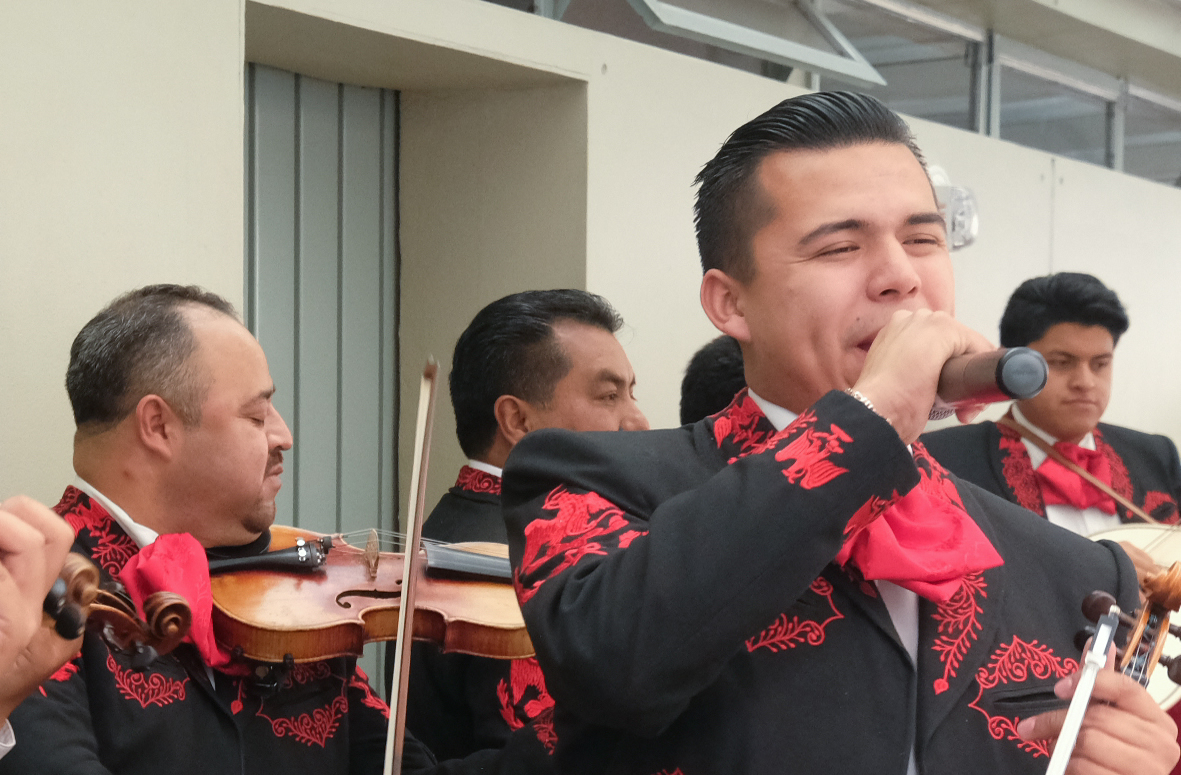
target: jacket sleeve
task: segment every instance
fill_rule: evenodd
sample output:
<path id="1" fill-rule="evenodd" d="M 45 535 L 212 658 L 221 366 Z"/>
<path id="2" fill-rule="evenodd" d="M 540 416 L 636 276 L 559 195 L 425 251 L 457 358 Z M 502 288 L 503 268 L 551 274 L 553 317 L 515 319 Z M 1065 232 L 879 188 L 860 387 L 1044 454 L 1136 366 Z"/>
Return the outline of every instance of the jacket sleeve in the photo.
<path id="1" fill-rule="evenodd" d="M 16 747 L 0 761 L 0 775 L 14 775 L 32 773 L 53 773 L 57 775 L 111 775 L 99 758 L 99 750 L 91 718 L 85 673 L 85 661 L 80 654 L 65 665 L 17 707 L 10 720 L 16 736 Z M 86 643 L 98 636 L 87 634 Z"/>
<path id="2" fill-rule="evenodd" d="M 696 481 L 678 481 L 658 493 L 648 479 L 651 470 L 669 471 L 669 456 L 684 456 L 689 469 L 700 452 L 685 445 L 648 443 L 655 434 L 577 434 L 546 430 L 527 436 L 512 453 L 505 474 L 504 505 L 518 597 L 548 685 L 557 705 L 592 723 L 654 736 L 676 719 L 695 695 L 713 682 L 733 653 L 802 595 L 840 549 L 849 520 L 868 521 L 919 481 L 913 458 L 888 423 L 846 395 L 834 391 L 753 452 Z"/>

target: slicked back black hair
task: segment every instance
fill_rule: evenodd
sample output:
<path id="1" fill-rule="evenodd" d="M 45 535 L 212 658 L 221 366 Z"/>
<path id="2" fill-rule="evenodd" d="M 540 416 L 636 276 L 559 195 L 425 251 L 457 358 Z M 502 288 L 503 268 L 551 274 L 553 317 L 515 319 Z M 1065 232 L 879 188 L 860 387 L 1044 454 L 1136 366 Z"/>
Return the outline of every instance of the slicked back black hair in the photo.
<path id="1" fill-rule="evenodd" d="M 738 341 L 727 335 L 722 335 L 707 343 L 694 354 L 688 364 L 681 384 L 680 421 L 683 425 L 692 423 L 725 409 L 737 393 L 746 386 L 743 356 Z"/>
<path id="2" fill-rule="evenodd" d="M 158 284 L 134 290 L 115 299 L 85 324 L 72 343 L 66 377 L 66 385 L 77 428 L 99 431 L 116 424 L 132 412 L 143 396 L 153 394 L 163 397 L 186 425 L 199 424 L 207 382 L 189 361 L 197 343 L 181 311 L 187 306 L 203 306 L 237 320 L 237 314 L 233 306 L 223 298 L 196 286 Z"/>
<path id="3" fill-rule="evenodd" d="M 572 363 L 554 336 L 553 326 L 560 321 L 570 321 L 598 328 L 613 334 L 622 327 L 622 318 L 604 298 L 582 290 L 563 289 L 515 293 L 493 302 L 482 309 L 458 339 L 453 355 L 449 384 L 459 443 L 468 458 L 478 458 L 488 452 L 495 438 L 497 427 L 494 406 L 500 396 L 508 394 L 544 407 L 551 400 L 555 386 L 571 369 Z"/>
<path id="4" fill-rule="evenodd" d="M 909 128 L 901 118 L 874 97 L 850 92 L 818 92 L 799 96 L 784 101 L 735 130 L 697 176 L 698 193 L 695 207 L 697 238 L 703 272 L 715 267 L 745 284 L 753 278 L 754 268 L 749 246 L 753 235 L 775 215 L 773 206 L 764 196 L 757 179 L 759 165 L 769 155 L 781 151 L 834 149 L 872 143 L 896 143 L 906 146 L 925 168 L 925 163 Z"/>
<path id="5" fill-rule="evenodd" d="M 1051 327 L 1060 323 L 1074 323 L 1085 326 L 1101 326 L 1107 329 L 1116 344 L 1129 325 L 1128 316 L 1116 293 L 1103 284 L 1097 277 L 1083 273 L 1063 272 L 1030 279 L 1022 283 L 1014 292 L 1008 301 L 1000 323 L 1000 340 L 1003 347 L 1026 346 L 1042 338 Z"/>

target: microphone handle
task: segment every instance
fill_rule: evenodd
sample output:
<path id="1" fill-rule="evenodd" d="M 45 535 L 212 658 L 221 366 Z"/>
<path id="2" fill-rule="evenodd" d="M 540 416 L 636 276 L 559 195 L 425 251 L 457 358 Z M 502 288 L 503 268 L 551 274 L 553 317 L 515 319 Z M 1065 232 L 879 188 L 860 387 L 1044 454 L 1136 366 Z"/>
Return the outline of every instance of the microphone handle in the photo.
<path id="1" fill-rule="evenodd" d="M 937 408 L 953 407 L 964 404 L 981 404 L 1014 399 L 1034 398 L 1044 387 L 1048 377 L 1048 368 L 1042 354 L 1024 346 L 990 352 L 958 356 L 948 360 L 941 371 L 937 389 L 938 401 Z"/>

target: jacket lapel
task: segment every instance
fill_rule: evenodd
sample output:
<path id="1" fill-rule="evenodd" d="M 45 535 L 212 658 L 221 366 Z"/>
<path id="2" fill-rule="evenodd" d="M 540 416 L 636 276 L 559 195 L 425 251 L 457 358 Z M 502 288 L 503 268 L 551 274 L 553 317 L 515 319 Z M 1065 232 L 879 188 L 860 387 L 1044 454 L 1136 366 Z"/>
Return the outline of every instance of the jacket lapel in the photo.
<path id="1" fill-rule="evenodd" d="M 967 577 L 959 590 L 946 604 L 938 605 L 924 600 L 920 602 L 916 745 L 922 747 L 941 722 L 954 707 L 973 702 L 978 688 L 976 673 L 985 665 L 996 637 L 1005 589 L 1006 567 L 1002 565 Z M 966 509 L 995 547 L 999 545 L 991 524 L 981 517 L 982 511 L 976 499 L 956 483 Z"/>

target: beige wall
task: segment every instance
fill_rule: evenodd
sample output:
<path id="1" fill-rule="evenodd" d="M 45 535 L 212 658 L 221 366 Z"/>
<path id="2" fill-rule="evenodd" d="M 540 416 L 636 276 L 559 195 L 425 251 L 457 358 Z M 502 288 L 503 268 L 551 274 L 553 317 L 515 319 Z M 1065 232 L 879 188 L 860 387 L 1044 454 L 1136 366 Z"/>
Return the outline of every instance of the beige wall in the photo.
<path id="1" fill-rule="evenodd" d="M 0 388 L 7 402 L 0 418 L 0 494 L 21 490 L 53 500 L 69 471 L 70 420 L 61 384 L 68 344 L 81 323 L 118 291 L 156 280 L 198 281 L 239 301 L 242 287 L 242 57 L 324 78 L 403 89 L 402 363 L 405 386 L 413 385 L 427 352 L 446 364 L 455 337 L 479 307 L 510 290 L 578 284 L 611 298 L 628 321 L 622 339 L 638 371 L 640 403 L 656 427 L 675 424 L 680 373 L 690 354 L 714 334 L 696 304 L 699 273 L 692 229 L 692 178 L 732 128 L 798 88 L 473 0 L 276 0 L 240 5 L 239 0 L 125 0 L 119 5 L 59 1 L 0 5 L 0 105 L 25 123 L 0 122 L 0 324 Z M 1122 346 L 1112 419 L 1181 436 L 1171 392 L 1181 365 L 1167 346 L 1177 322 L 1171 304 L 1179 242 L 1174 223 L 1181 192 L 941 126 L 915 122 L 921 145 L 957 181 L 977 190 L 983 227 L 979 243 L 955 256 L 960 316 L 991 337 L 1009 291 L 1026 276 L 1064 269 L 1092 270 L 1111 282 L 1130 304 L 1134 327 Z M 446 487 L 460 458 L 446 407 L 437 428 L 432 493 Z M 407 418 L 415 400 L 412 390 L 401 402 Z"/>
<path id="2" fill-rule="evenodd" d="M 243 234 L 242 137 L 243 116 L 240 0 L 124 0 L 101 3 L 41 0 L 0 4 L 0 268 L 0 497 L 20 491 L 54 503 L 71 475 L 70 454 L 73 426 L 63 385 L 69 345 L 80 326 L 117 293 L 153 281 L 196 282 L 241 302 Z"/>

